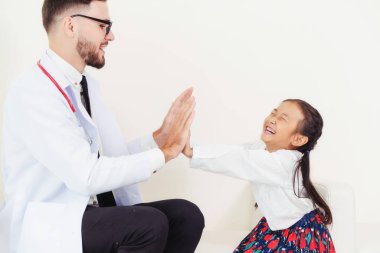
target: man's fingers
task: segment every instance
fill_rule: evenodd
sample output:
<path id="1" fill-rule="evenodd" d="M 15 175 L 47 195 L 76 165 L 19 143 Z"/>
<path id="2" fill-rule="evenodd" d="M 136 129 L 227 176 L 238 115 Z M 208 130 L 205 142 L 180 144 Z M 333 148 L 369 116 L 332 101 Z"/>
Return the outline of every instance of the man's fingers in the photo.
<path id="1" fill-rule="evenodd" d="M 192 96 L 193 91 L 193 87 L 190 87 L 188 88 L 182 92 L 180 96 L 179 97 L 181 101 L 182 102 L 186 101 L 188 99 Z"/>
<path id="2" fill-rule="evenodd" d="M 193 98 L 192 96 L 183 106 L 182 109 L 182 111 L 177 120 L 182 128 L 186 121 L 187 120 L 194 109 L 196 105 L 194 96 Z"/>
<path id="3" fill-rule="evenodd" d="M 188 88 L 183 92 L 184 94 L 183 98 L 182 96 L 182 101 L 185 101 L 191 97 L 193 93 L 193 87 L 190 87 Z"/>
<path id="4" fill-rule="evenodd" d="M 184 102 L 188 102 L 188 101 L 192 94 L 193 90 L 193 88 L 191 87 L 187 89 L 186 89 L 172 104 L 167 114 L 167 116 L 174 115 L 178 114 L 183 109 L 182 107 L 187 105 L 184 105 Z"/>
<path id="5" fill-rule="evenodd" d="M 184 129 L 185 131 L 189 131 L 192 123 L 194 119 L 195 115 L 195 111 L 193 110 L 191 114 L 189 116 L 186 122 L 185 121 Z M 190 134 L 189 132 L 188 140 L 190 140 Z"/>
<path id="6" fill-rule="evenodd" d="M 168 133 L 172 132 L 176 132 L 178 128 L 183 128 L 184 123 L 191 111 L 195 106 L 195 99 L 196 98 L 192 97 L 190 99 L 180 106 L 176 106 L 174 105 L 171 107 L 164 120 L 161 128 L 163 132 Z"/>
<path id="7" fill-rule="evenodd" d="M 181 93 L 176 99 L 173 104 L 174 105 L 181 104 L 185 101 L 189 99 L 191 96 L 193 91 L 193 87 L 190 87 L 188 88 Z"/>

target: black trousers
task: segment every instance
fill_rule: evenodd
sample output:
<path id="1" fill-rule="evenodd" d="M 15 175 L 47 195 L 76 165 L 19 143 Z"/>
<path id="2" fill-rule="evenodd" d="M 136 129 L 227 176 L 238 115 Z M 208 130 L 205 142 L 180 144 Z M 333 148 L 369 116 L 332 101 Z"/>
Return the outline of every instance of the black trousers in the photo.
<path id="1" fill-rule="evenodd" d="M 178 199 L 173 199 L 141 204 L 130 206 L 100 207 L 87 207 L 83 217 L 82 226 L 83 253 L 193 253 L 195 250 L 200 239 L 204 226 L 204 219 L 203 215 L 197 206 L 189 201 Z"/>

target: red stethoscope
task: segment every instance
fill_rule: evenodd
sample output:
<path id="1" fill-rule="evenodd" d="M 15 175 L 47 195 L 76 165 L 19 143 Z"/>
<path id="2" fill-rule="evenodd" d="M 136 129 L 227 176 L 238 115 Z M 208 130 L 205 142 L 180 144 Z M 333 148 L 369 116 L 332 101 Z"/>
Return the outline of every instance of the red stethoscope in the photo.
<path id="1" fill-rule="evenodd" d="M 38 66 L 42 71 L 52 82 L 61 93 L 68 103 L 72 111 L 75 113 L 76 111 L 69 98 L 65 92 L 62 89 L 57 82 L 49 73 L 40 63 L 40 59 L 37 63 Z"/>

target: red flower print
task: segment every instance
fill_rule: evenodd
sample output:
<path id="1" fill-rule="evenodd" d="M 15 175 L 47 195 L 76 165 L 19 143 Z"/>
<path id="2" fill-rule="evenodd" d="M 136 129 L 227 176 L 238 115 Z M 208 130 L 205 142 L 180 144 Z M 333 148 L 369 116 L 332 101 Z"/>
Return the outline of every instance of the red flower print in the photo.
<path id="1" fill-rule="evenodd" d="M 295 232 L 292 232 L 288 238 L 288 242 L 291 242 L 296 240 L 296 236 Z"/>
<path id="2" fill-rule="evenodd" d="M 312 240 L 311 238 L 309 249 L 311 250 L 315 250 L 317 245 L 316 244 L 314 237 L 312 237 Z"/>
<path id="3" fill-rule="evenodd" d="M 319 242 L 319 251 L 323 253 L 324 251 L 325 253 L 325 249 L 326 250 L 324 245 L 321 239 Z"/>
<path id="4" fill-rule="evenodd" d="M 244 252 L 247 253 L 253 253 L 254 248 L 253 247 L 251 248 Z"/>
<path id="5" fill-rule="evenodd" d="M 264 240 L 268 242 L 273 236 L 269 234 L 265 236 L 264 239 Z"/>
<path id="6" fill-rule="evenodd" d="M 335 253 L 335 249 L 332 241 L 330 239 L 329 244 L 330 252 L 328 253 Z"/>
<path id="7" fill-rule="evenodd" d="M 268 244 L 268 248 L 273 249 L 275 249 L 277 246 L 279 242 L 279 238 L 277 238 L 277 239 L 272 241 Z"/>
<path id="8" fill-rule="evenodd" d="M 283 235 L 286 239 L 288 237 L 289 233 L 289 229 L 287 229 L 283 231 Z"/>
<path id="9" fill-rule="evenodd" d="M 321 219 L 319 215 L 318 214 L 315 216 L 318 224 L 322 223 L 321 222 Z"/>
<path id="10" fill-rule="evenodd" d="M 302 238 L 301 236 L 300 248 L 303 249 L 306 247 L 306 241 L 304 235 Z"/>

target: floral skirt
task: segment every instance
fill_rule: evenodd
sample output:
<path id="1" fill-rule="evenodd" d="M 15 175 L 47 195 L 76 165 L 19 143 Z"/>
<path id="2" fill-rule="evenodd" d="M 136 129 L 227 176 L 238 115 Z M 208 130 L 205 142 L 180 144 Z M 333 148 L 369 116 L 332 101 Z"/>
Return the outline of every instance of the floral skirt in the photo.
<path id="1" fill-rule="evenodd" d="M 289 228 L 282 230 L 272 231 L 269 227 L 265 217 L 263 217 L 252 231 L 245 238 L 238 246 L 233 253 L 270 253 L 268 252 L 285 253 L 335 253 L 335 250 L 331 236 L 327 228 L 323 223 L 316 210 L 315 210 L 305 215 L 296 223 Z"/>

